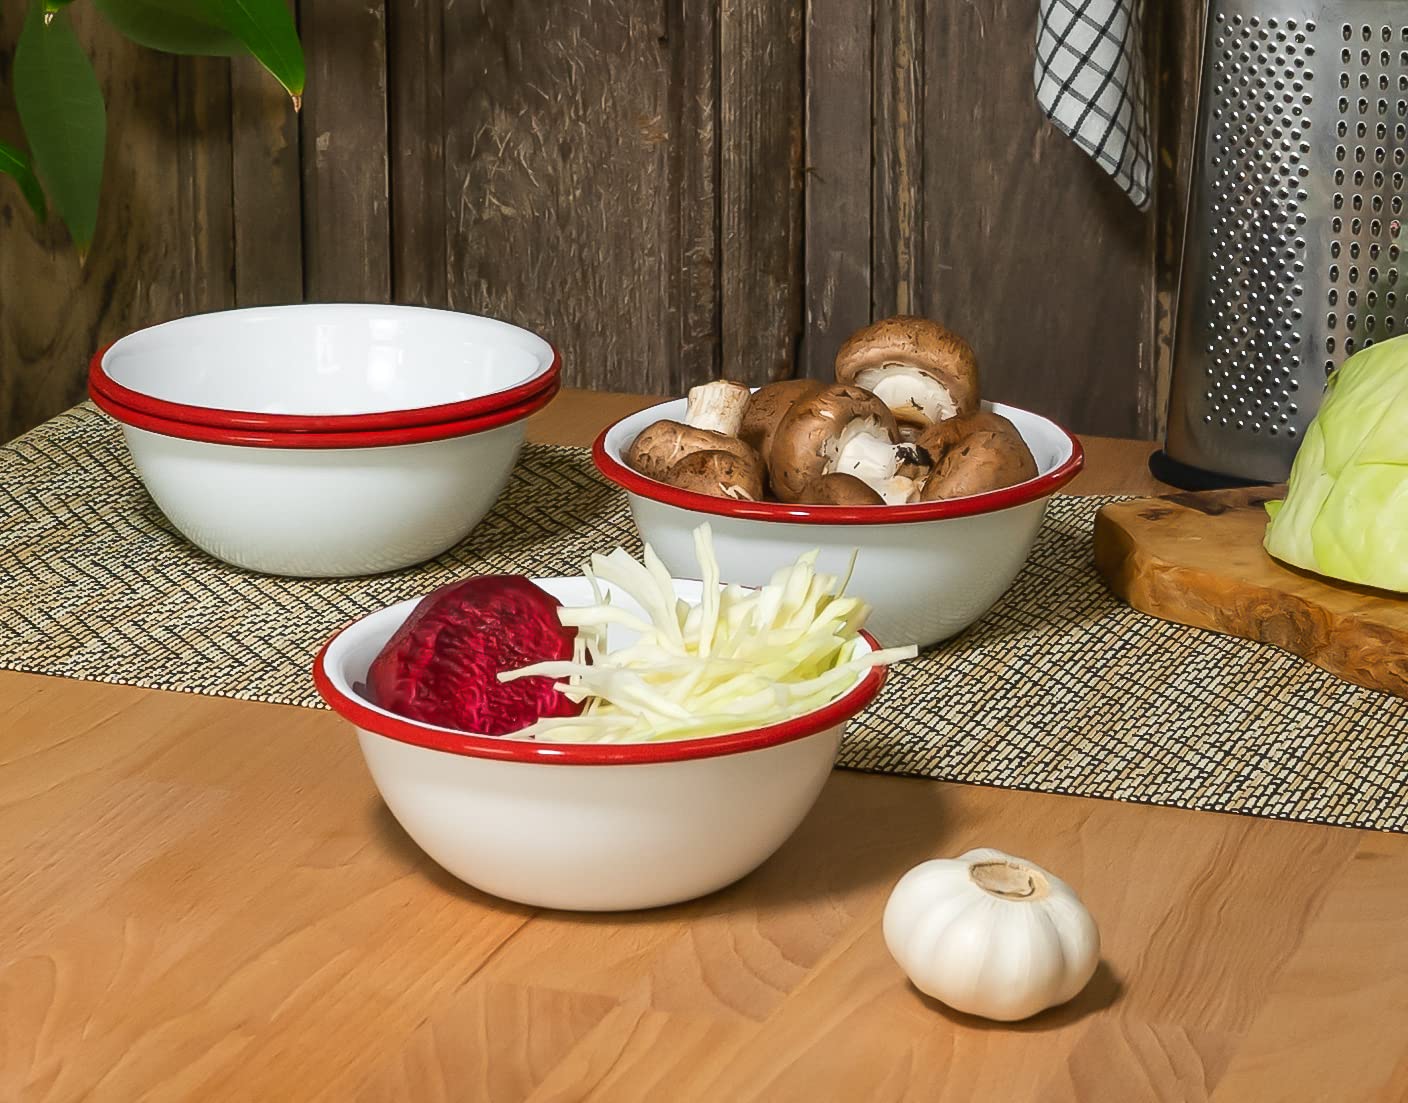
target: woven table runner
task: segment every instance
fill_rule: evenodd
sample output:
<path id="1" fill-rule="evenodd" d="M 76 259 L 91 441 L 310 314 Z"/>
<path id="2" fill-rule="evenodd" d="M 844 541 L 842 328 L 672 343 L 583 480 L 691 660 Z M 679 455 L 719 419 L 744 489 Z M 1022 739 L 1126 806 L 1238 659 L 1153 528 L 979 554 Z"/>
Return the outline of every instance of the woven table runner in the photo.
<path id="1" fill-rule="evenodd" d="M 1350 685 L 1283 651 L 1146 617 L 1110 597 L 1090 563 L 1093 513 L 1108 499 L 1057 496 L 1023 574 L 996 607 L 968 632 L 896 667 L 882 697 L 849 727 L 839 764 L 870 771 L 1397 831 L 1408 830 L 1408 702 Z M 527 445 L 504 498 L 464 543 L 427 565 L 371 579 L 295 580 L 249 574 L 213 559 L 184 542 L 144 494 L 115 423 L 84 403 L 0 450 L 0 668 L 320 708 L 308 671 L 315 651 L 334 630 L 355 617 L 473 572 L 573 575 L 593 550 L 641 550 L 622 493 L 595 476 L 587 450 Z"/>

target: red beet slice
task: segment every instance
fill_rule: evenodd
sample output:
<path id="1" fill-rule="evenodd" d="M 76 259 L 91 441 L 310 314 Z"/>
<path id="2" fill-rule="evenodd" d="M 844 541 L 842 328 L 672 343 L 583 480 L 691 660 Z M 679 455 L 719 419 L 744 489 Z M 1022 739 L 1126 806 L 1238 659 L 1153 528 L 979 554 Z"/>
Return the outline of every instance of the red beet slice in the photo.
<path id="1" fill-rule="evenodd" d="M 503 735 L 518 731 L 542 717 L 578 715 L 583 707 L 554 690 L 555 679 L 536 677 L 501 683 L 496 675 L 538 662 L 571 659 L 577 629 L 561 626 L 557 613 L 561 602 L 523 576 L 504 575 L 473 578 L 440 588 L 424 597 L 368 668 L 367 687 L 371 699 L 380 707 L 417 721 L 483 735 Z"/>

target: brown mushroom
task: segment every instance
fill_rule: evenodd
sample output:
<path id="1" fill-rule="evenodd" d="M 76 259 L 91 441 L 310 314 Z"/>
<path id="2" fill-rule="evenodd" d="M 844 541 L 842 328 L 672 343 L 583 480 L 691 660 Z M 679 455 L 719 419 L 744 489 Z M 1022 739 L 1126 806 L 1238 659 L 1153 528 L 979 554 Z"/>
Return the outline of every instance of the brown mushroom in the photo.
<path id="1" fill-rule="evenodd" d="M 805 489 L 799 501 L 806 504 L 851 506 L 860 505 L 884 505 L 884 500 L 879 493 L 854 476 L 839 472 L 833 472 L 814 479 Z"/>
<path id="2" fill-rule="evenodd" d="M 737 437 L 748 402 L 749 389 L 742 384 L 720 380 L 691 389 L 687 398 L 685 422 L 662 420 L 653 423 L 639 433 L 625 453 L 624 459 L 629 466 L 650 478 L 663 480 L 667 472 L 683 458 L 695 452 L 713 450 L 722 451 L 761 464 L 760 457 Z"/>
<path id="3" fill-rule="evenodd" d="M 703 451 L 720 451 L 737 456 L 740 460 L 759 459 L 752 449 L 736 438 L 712 431 L 694 428 L 679 422 L 664 420 L 653 423 L 640 433 L 625 454 L 625 463 L 648 478 L 663 480 L 668 471 L 689 455 Z"/>
<path id="4" fill-rule="evenodd" d="M 916 438 L 914 443 L 928 453 L 934 466 L 942 461 L 944 455 L 956 444 L 971 433 L 984 430 L 1005 434 L 1025 446 L 1020 434 L 1012 422 L 1003 416 L 987 410 L 979 410 L 946 419 L 931 426 Z"/>
<path id="5" fill-rule="evenodd" d="M 1037 476 L 1038 470 L 1031 453 L 1021 438 L 990 430 L 981 429 L 968 435 L 948 449 L 922 487 L 921 501 L 930 501 L 973 495 L 1011 486 Z"/>
<path id="6" fill-rule="evenodd" d="M 683 490 L 746 501 L 759 501 L 763 495 L 763 464 L 750 448 L 746 457 L 718 450 L 697 451 L 686 456 L 670 468 L 661 481 Z"/>
<path id="7" fill-rule="evenodd" d="M 903 315 L 881 320 L 852 334 L 839 350 L 835 363 L 836 381 L 871 390 L 887 404 L 903 428 L 923 429 L 947 418 L 976 411 L 979 404 L 979 378 L 975 355 L 964 339 L 938 323 L 918 316 Z"/>
<path id="8" fill-rule="evenodd" d="M 874 394 L 856 387 L 833 384 L 795 402 L 777 427 L 767 460 L 770 483 L 778 498 L 789 503 L 799 501 L 809 485 L 823 476 L 837 471 L 857 477 L 889 503 L 911 501 L 919 492 L 914 480 L 897 476 L 900 457 L 896 447 L 897 427 L 892 413 Z"/>
<path id="9" fill-rule="evenodd" d="M 803 378 L 785 380 L 768 384 L 753 392 L 745 410 L 738 437 L 751 446 L 764 458 L 769 455 L 776 427 L 795 402 L 821 389 L 825 384 L 815 379 Z"/>

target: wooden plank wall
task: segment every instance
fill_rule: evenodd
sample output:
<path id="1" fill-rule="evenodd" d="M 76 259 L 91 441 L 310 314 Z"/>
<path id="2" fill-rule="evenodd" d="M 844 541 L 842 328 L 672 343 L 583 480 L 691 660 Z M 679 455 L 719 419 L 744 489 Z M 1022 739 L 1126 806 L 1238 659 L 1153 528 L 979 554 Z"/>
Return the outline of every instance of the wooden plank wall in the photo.
<path id="1" fill-rule="evenodd" d="M 543 332 L 562 347 L 570 384 L 671 394 L 719 373 L 757 383 L 794 374 L 827 375 L 837 345 L 854 327 L 895 310 L 927 312 L 965 333 L 979 350 L 989 395 L 1043 410 L 1081 431 L 1151 437 L 1161 430 L 1179 204 L 1187 157 L 1189 73 L 1197 27 L 1191 0 L 1155 7 L 1148 32 L 1162 173 L 1154 212 L 1138 214 L 1096 167 L 1038 115 L 1031 87 L 1032 0 L 956 5 L 940 0 L 716 0 L 567 0 L 551 5 L 425 0 L 298 0 L 310 80 L 301 116 L 252 63 L 170 58 L 128 45 L 79 4 L 72 9 L 109 96 L 110 141 L 99 239 L 82 267 L 55 226 L 35 227 L 11 186 L 0 181 L 0 440 L 81 398 L 87 357 L 97 345 L 133 328 L 197 310 L 305 299 L 415 302 L 503 316 Z M 0 55 L 0 137 L 18 135 Z M 0 44 L 15 40 L 18 6 L 0 10 Z"/>

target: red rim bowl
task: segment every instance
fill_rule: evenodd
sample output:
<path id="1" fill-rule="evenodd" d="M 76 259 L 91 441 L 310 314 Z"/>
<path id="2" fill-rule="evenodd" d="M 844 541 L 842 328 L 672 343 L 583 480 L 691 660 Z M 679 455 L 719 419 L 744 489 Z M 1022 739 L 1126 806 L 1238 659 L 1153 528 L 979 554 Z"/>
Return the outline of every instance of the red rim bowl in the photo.
<path id="1" fill-rule="evenodd" d="M 553 355 L 547 369 L 519 385 L 479 397 L 450 403 L 362 414 L 315 415 L 275 414 L 193 405 L 167 400 L 126 387 L 106 374 L 105 357 L 123 338 L 101 347 L 91 358 L 88 379 L 90 395 L 101 395 L 124 408 L 147 416 L 171 421 L 234 430 L 265 432 L 345 433 L 384 430 L 461 421 L 483 416 L 529 401 L 547 391 L 555 392 L 560 386 L 562 362 L 557 347 L 545 342 Z"/>
<path id="2" fill-rule="evenodd" d="M 462 756 L 541 765 L 639 765 L 709 758 L 763 749 L 812 736 L 853 718 L 877 696 L 886 678 L 885 667 L 872 667 L 852 689 L 822 708 L 784 722 L 729 735 L 643 744 L 582 744 L 541 742 L 475 735 L 425 724 L 393 715 L 338 687 L 325 669 L 329 651 L 352 624 L 337 632 L 321 649 L 312 667 L 316 690 L 331 709 L 356 727 L 400 742 Z M 871 649 L 879 649 L 874 637 L 862 632 Z"/>
<path id="3" fill-rule="evenodd" d="M 619 425 L 650 411 L 641 411 L 613 423 L 599 434 L 592 447 L 593 461 L 599 472 L 609 481 L 644 498 L 698 513 L 770 522 L 826 525 L 875 524 L 898 524 L 957 518 L 1008 509 L 1047 497 L 1071 481 L 1084 466 L 1084 452 L 1079 440 L 1071 433 L 1045 418 L 1040 419 L 1067 440 L 1071 453 L 1056 466 L 1034 478 L 1006 488 L 970 496 L 925 503 L 860 507 L 741 501 L 678 489 L 643 475 L 620 462 L 606 442 Z M 998 412 L 1017 408 L 1002 406 Z"/>
<path id="4" fill-rule="evenodd" d="M 168 419 L 151 415 L 118 402 L 90 385 L 90 397 L 98 407 L 123 424 L 161 435 L 207 443 L 260 448 L 325 449 L 367 448 L 426 443 L 494 429 L 524 419 L 549 404 L 561 387 L 555 376 L 550 386 L 516 405 L 473 417 L 426 425 L 415 425 L 392 429 L 339 432 L 279 432 L 219 427 Z"/>

